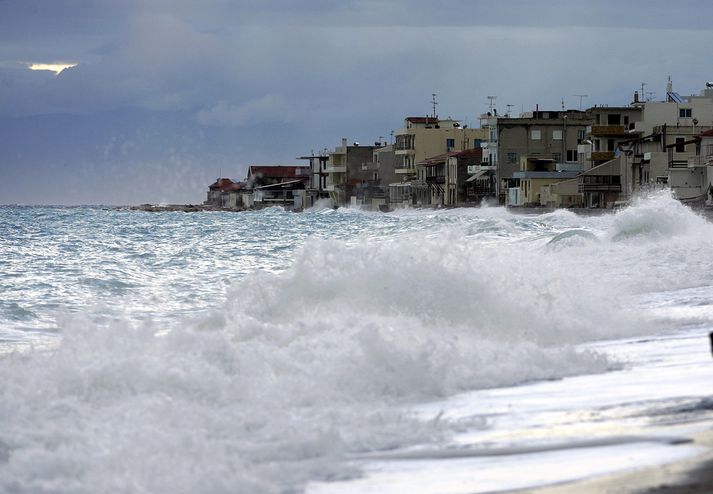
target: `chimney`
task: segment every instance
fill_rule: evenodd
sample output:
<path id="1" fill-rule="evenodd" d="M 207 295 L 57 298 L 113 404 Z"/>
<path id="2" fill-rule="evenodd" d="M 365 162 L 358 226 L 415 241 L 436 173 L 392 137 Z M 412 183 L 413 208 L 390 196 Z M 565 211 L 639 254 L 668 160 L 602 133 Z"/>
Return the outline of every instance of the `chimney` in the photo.
<path id="1" fill-rule="evenodd" d="M 348 142 L 347 138 L 342 138 L 342 147 L 347 147 L 347 142 Z"/>

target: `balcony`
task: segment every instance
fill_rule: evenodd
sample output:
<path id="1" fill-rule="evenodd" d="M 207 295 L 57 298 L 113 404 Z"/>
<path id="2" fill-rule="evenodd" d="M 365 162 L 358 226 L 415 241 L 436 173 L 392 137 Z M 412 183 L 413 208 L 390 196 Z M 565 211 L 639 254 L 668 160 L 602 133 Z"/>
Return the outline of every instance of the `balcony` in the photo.
<path id="1" fill-rule="evenodd" d="M 331 174 L 332 173 L 346 173 L 348 167 L 344 166 L 327 166 L 325 169 L 325 173 Z"/>
<path id="2" fill-rule="evenodd" d="M 484 172 L 491 171 L 496 171 L 496 166 L 494 165 L 468 165 L 467 168 L 467 173 L 469 174 L 473 174 L 478 173 L 482 171 Z"/>
<path id="3" fill-rule="evenodd" d="M 713 155 L 707 155 L 709 156 L 701 155 L 690 157 L 688 159 L 688 168 L 702 167 L 707 166 L 713 166 Z"/>
<path id="4" fill-rule="evenodd" d="M 622 192 L 621 177 L 617 175 L 584 175 L 579 177 L 578 182 L 578 193 L 595 192 Z"/>
<path id="5" fill-rule="evenodd" d="M 587 127 L 587 132 L 593 136 L 597 137 L 612 136 L 626 136 L 627 134 L 624 125 L 593 125 Z"/>
<path id="6" fill-rule="evenodd" d="M 414 168 L 410 168 L 406 167 L 408 168 L 397 168 L 394 170 L 395 174 L 399 174 L 403 175 L 410 174 L 415 174 L 416 170 Z"/>
<path id="7" fill-rule="evenodd" d="M 426 177 L 426 182 L 431 183 L 445 183 L 445 175 L 436 175 L 434 176 L 430 176 Z"/>
<path id="8" fill-rule="evenodd" d="M 591 160 L 595 162 L 603 162 L 611 160 L 615 158 L 615 153 L 612 151 L 595 151 L 591 153 Z"/>

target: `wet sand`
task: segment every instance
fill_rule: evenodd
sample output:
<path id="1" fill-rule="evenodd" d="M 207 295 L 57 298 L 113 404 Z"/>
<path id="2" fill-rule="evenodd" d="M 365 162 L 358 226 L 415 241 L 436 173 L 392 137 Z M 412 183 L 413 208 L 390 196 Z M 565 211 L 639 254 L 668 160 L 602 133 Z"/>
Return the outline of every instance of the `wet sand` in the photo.
<path id="1" fill-rule="evenodd" d="M 694 437 L 694 445 L 704 447 L 708 450 L 700 455 L 681 461 L 613 474 L 605 476 L 552 486 L 515 491 L 524 494 L 680 494 L 713 494 L 713 428 L 698 434 Z"/>

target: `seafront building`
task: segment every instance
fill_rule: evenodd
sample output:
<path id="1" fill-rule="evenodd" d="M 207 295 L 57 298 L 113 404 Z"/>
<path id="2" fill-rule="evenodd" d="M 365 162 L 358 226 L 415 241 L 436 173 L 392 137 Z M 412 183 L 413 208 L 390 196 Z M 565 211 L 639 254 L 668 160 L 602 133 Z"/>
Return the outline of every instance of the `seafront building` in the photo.
<path id="1" fill-rule="evenodd" d="M 592 124 L 594 118 L 586 112 L 575 110 L 545 111 L 537 109 L 532 112 L 525 112 L 517 117 L 499 116 L 488 114 L 481 116 L 481 120 L 487 121 L 489 126 L 489 136 L 495 138 L 495 142 L 489 142 L 485 145 L 489 155 L 488 161 L 496 165 L 498 199 L 500 203 L 510 206 L 537 206 L 544 205 L 542 187 L 575 177 L 584 167 L 578 152 L 578 145 L 584 138 L 587 127 Z"/>
<path id="2" fill-rule="evenodd" d="M 685 202 L 702 202 L 706 200 L 712 176 L 710 166 L 696 163 L 695 158 L 700 140 L 699 134 L 713 128 L 713 87 L 707 87 L 700 95 L 682 96 L 674 92 L 669 79 L 665 102 L 641 102 L 636 92 L 631 107 L 621 108 L 622 125 L 594 125 L 587 135 L 589 148 L 585 152 L 585 158 L 591 161 L 593 166 L 578 177 L 578 191 L 583 195 L 583 206 L 609 208 L 629 201 L 638 191 L 669 187 L 676 197 Z M 628 117 L 628 122 L 624 124 L 624 117 Z"/>
<path id="3" fill-rule="evenodd" d="M 205 205 L 230 210 L 240 210 L 278 206 L 293 210 L 302 209 L 305 199 L 305 191 L 309 182 L 310 170 L 308 166 L 280 165 L 252 165 L 248 167 L 247 178 L 243 181 L 232 180 L 227 178 L 218 178 L 215 183 L 210 185 Z"/>
<path id="4" fill-rule="evenodd" d="M 245 182 L 222 178 L 209 186 L 207 204 L 230 209 L 243 209 L 278 204 L 293 210 L 311 207 L 321 200 L 336 207 L 348 205 L 371 210 L 388 210 L 396 208 L 473 206 L 486 199 L 511 207 L 569 207 L 612 208 L 624 204 L 641 191 L 667 187 L 683 202 L 713 202 L 713 169 L 711 133 L 713 126 L 713 83 L 709 82 L 699 95 L 682 96 L 675 92 L 669 77 L 665 101 L 643 101 L 636 91 L 631 104 L 624 106 L 597 105 L 585 110 L 536 110 L 516 116 L 498 115 L 495 108 L 480 117 L 480 128 L 470 128 L 451 118 L 441 119 L 434 112 L 432 116 L 404 118 L 404 127 L 392 133 L 396 141 L 388 144 L 380 139 L 372 145 L 363 146 L 345 139 L 331 151 L 326 150 L 299 158 L 309 162 L 308 166 L 282 166 L 270 178 L 265 174 L 270 167 L 250 167 Z"/>

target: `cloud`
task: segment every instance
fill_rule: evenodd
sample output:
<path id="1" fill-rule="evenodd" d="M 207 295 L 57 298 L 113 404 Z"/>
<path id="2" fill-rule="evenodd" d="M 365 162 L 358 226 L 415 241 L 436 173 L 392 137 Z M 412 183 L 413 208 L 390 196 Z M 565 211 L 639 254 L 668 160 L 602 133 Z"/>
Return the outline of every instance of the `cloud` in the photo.
<path id="1" fill-rule="evenodd" d="M 279 95 L 268 94 L 257 99 L 250 100 L 240 105 L 234 105 L 222 100 L 210 108 L 202 110 L 197 113 L 197 118 L 200 124 L 211 126 L 222 126 L 231 127 L 275 121 L 281 123 L 290 123 L 294 114 L 293 110 Z"/>
<path id="2" fill-rule="evenodd" d="M 676 4 L 654 0 L 643 6 L 636 2 L 561 0 L 538 2 L 522 0 L 453 0 L 445 4 L 424 0 L 244 0 L 238 1 L 144 0 L 108 1 L 42 0 L 0 1 L 0 125 L 0 167 L 25 167 L 30 148 L 35 162 L 52 163 L 58 151 L 43 158 L 35 141 L 54 139 L 62 126 L 61 140 L 51 141 L 63 150 L 68 169 L 78 160 L 100 164 L 121 159 L 136 164 L 124 178 L 129 191 L 144 162 L 170 163 L 171 148 L 179 149 L 191 174 L 203 166 L 242 166 L 252 161 L 287 161 L 310 150 L 336 145 L 341 137 L 367 142 L 400 127 L 405 116 L 430 114 L 431 92 L 438 93 L 438 112 L 477 125 L 479 114 L 487 109 L 486 95 L 496 95 L 499 112 L 511 104 L 513 113 L 534 108 L 579 107 L 579 99 L 572 94 L 589 94 L 584 104 L 626 104 L 642 81 L 661 98 L 668 74 L 674 79 L 674 89 L 683 94 L 699 91 L 711 72 L 707 49 L 712 33 L 707 21 L 713 14 L 713 3 L 702 0 L 685 0 Z M 55 76 L 52 72 L 27 70 L 26 62 L 68 60 L 80 64 Z M 6 190 L 26 190 L 17 185 L 24 174 L 17 172 Z M 186 150 L 176 143 L 192 141 Z M 48 123 L 38 132 L 40 121 Z"/>

